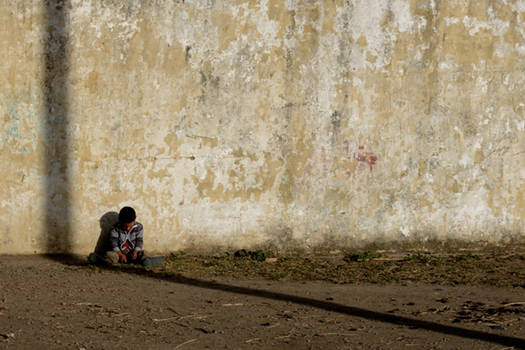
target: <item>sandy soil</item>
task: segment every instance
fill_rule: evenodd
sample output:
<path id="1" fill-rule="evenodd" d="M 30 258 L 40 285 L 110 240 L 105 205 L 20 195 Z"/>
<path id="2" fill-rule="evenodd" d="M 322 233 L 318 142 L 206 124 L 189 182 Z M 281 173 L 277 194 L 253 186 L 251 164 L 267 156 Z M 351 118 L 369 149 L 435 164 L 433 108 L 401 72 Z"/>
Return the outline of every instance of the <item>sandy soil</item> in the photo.
<path id="1" fill-rule="evenodd" d="M 289 349 L 500 349 L 525 348 L 525 289 L 521 286 L 458 285 L 405 281 L 382 284 L 343 284 L 311 280 L 283 280 L 228 278 L 226 274 L 214 278 L 169 272 L 162 268 L 148 271 L 140 268 L 108 269 L 92 267 L 62 259 L 39 256 L 0 256 L 0 349 L 204 349 L 244 349 L 259 348 Z"/>

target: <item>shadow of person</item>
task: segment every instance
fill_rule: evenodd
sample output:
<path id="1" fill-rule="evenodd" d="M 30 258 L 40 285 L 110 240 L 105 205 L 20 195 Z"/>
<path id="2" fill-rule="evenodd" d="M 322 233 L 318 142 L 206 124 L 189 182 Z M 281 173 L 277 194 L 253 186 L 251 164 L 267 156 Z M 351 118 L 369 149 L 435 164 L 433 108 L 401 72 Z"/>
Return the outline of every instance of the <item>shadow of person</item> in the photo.
<path id="1" fill-rule="evenodd" d="M 106 252 L 111 250 L 110 239 L 110 233 L 113 227 L 118 221 L 118 213 L 114 211 L 105 213 L 100 219 L 99 222 L 101 231 L 95 248 L 95 253 L 100 254 L 98 255 L 105 256 Z"/>
<path id="2" fill-rule="evenodd" d="M 111 231 L 114 226 L 118 221 L 118 213 L 114 211 L 110 211 L 105 213 L 99 220 L 100 228 L 100 233 L 94 250 L 94 254 L 90 254 L 89 259 L 90 263 L 98 264 L 103 263 L 105 259 L 106 253 L 112 249 L 110 242 L 110 235 Z"/>
<path id="3" fill-rule="evenodd" d="M 114 211 L 111 211 L 106 213 L 100 218 L 99 222 L 101 231 L 96 244 L 95 249 L 95 253 L 100 256 L 105 256 L 106 252 L 111 250 L 110 239 L 110 233 L 113 227 L 118 221 L 118 213 Z"/>

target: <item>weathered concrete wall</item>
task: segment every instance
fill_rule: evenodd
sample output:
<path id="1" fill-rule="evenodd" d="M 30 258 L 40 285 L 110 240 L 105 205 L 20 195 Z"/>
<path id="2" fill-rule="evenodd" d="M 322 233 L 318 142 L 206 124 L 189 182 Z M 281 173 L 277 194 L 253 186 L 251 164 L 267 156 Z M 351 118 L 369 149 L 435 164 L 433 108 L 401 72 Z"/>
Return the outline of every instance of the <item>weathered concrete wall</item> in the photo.
<path id="1" fill-rule="evenodd" d="M 176 1 L 72 0 L 62 4 L 1 0 L 0 5 L 0 45 L 4 56 L 0 64 L 0 253 L 19 253 L 68 250 L 85 253 L 93 248 L 98 237 L 100 217 L 125 205 L 133 205 L 146 229 L 147 248 L 162 250 L 250 247 L 272 244 L 280 248 L 348 247 L 371 243 L 462 240 L 469 242 L 524 241 L 525 231 L 525 1 L 477 0 L 270 0 L 256 1 L 196 0 Z"/>

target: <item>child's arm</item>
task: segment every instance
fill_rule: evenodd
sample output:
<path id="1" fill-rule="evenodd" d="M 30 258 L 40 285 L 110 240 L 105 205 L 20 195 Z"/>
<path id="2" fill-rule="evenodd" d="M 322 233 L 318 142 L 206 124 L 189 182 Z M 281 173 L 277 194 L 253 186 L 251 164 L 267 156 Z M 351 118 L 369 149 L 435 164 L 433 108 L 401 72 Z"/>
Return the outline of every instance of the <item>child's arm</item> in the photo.
<path id="1" fill-rule="evenodd" d="M 116 253 L 120 252 L 120 248 L 118 242 L 118 237 L 119 235 L 116 229 L 114 228 L 113 228 L 110 233 L 110 241 L 113 251 L 118 252 Z"/>
<path id="2" fill-rule="evenodd" d="M 114 251 L 118 254 L 120 263 L 121 262 L 126 262 L 127 258 L 126 257 L 121 251 L 119 246 L 118 239 L 119 234 L 118 234 L 117 230 L 113 229 L 112 228 L 110 235 L 110 241 L 113 251 Z"/>
<path id="3" fill-rule="evenodd" d="M 136 236 L 135 249 L 133 250 L 138 251 L 144 250 L 143 249 L 143 239 L 144 233 L 143 226 L 140 224 L 139 223 L 138 231 Z"/>

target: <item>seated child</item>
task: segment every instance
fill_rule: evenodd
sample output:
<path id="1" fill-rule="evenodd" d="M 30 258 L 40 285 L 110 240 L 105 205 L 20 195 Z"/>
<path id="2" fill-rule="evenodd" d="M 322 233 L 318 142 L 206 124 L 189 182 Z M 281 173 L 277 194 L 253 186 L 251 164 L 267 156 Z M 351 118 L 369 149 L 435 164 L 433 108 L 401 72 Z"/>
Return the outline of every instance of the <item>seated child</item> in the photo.
<path id="1" fill-rule="evenodd" d="M 113 250 L 106 253 L 106 261 L 108 264 L 125 263 L 130 263 L 143 264 L 147 257 L 144 253 L 143 246 L 143 225 L 135 221 L 136 217 L 136 214 L 134 209 L 130 207 L 123 207 L 120 211 L 118 217 L 118 221 L 113 227 L 110 233 L 110 242 Z"/>

